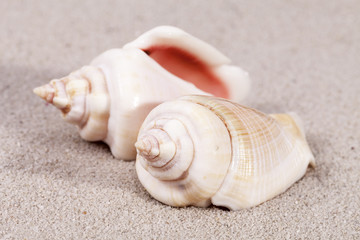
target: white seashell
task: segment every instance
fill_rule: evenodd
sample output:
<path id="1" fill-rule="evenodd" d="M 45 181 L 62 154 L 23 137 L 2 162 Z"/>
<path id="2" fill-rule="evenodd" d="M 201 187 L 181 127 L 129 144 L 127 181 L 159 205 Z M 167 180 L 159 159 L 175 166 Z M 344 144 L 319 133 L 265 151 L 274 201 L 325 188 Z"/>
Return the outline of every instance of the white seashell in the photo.
<path id="1" fill-rule="evenodd" d="M 246 95 L 249 89 L 249 75 L 238 67 L 227 65 L 230 61 L 213 47 L 175 27 L 163 26 L 151 30 L 125 46 L 121 49 L 112 49 L 105 52 L 93 60 L 90 65 L 82 68 L 63 78 L 53 80 L 48 84 L 34 89 L 35 93 L 48 102 L 53 104 L 62 111 L 65 120 L 78 126 L 81 137 L 89 141 L 104 141 L 109 145 L 114 156 L 126 160 L 135 159 L 136 153 L 134 146 L 137 134 L 143 120 L 152 108 L 165 101 L 187 94 L 211 94 L 239 101 Z"/>
<path id="2" fill-rule="evenodd" d="M 138 152 L 136 163 L 136 169 L 140 182 L 155 199 L 172 206 L 185 206 L 192 205 L 205 207 L 211 204 L 222 206 L 235 210 L 255 206 L 274 197 L 283 192 L 304 175 L 309 164 L 315 166 L 315 161 L 306 141 L 300 119 L 295 113 L 266 115 L 256 110 L 248 108 L 224 99 L 207 96 L 187 96 L 161 104 L 152 110 L 143 123 L 135 146 Z"/>

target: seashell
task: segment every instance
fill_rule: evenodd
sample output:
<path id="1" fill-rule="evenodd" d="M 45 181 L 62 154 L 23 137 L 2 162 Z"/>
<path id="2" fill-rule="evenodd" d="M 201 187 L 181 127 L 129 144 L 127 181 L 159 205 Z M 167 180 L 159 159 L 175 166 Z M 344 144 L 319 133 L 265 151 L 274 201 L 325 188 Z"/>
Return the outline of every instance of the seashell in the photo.
<path id="1" fill-rule="evenodd" d="M 180 207 L 191 205 L 205 207 L 211 204 L 226 207 L 233 210 L 255 206 L 274 197 L 283 192 L 304 175 L 309 164 L 315 166 L 314 158 L 306 141 L 301 121 L 295 113 L 267 115 L 258 111 L 224 99 L 207 96 L 198 96 L 194 95 L 163 103 L 152 110 L 146 118 L 141 128 L 135 145 L 137 149 L 136 169 L 140 181 L 145 188 L 155 199 L 168 205 Z"/>
<path id="2" fill-rule="evenodd" d="M 249 81 L 248 74 L 239 68 L 229 65 L 230 60 L 208 44 L 194 37 L 175 27 L 163 26 L 149 31 L 134 41 L 127 44 L 121 49 L 112 49 L 105 52 L 96 58 L 88 65 L 63 78 L 52 80 L 49 84 L 33 89 L 36 94 L 62 111 L 65 121 L 77 125 L 82 138 L 89 141 L 103 141 L 109 145 L 114 156 L 126 160 L 135 159 L 136 153 L 134 146 L 139 128 L 143 120 L 152 108 L 165 101 L 187 94 L 211 94 L 238 101 L 245 97 L 249 89 Z"/>

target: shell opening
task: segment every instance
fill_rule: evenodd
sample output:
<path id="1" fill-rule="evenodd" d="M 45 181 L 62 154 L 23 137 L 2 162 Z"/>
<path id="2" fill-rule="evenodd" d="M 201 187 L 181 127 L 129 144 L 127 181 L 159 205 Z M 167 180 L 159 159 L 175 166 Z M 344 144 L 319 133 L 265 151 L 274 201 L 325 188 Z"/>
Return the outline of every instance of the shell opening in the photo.
<path id="1" fill-rule="evenodd" d="M 147 54 L 159 64 L 168 71 L 178 77 L 186 81 L 194 84 L 198 88 L 204 91 L 212 94 L 219 97 L 225 98 L 229 98 L 229 91 L 223 82 L 216 76 L 208 65 L 194 55 L 189 52 L 179 48 L 174 47 L 160 46 L 154 46 L 148 49 L 144 49 L 144 52 Z"/>

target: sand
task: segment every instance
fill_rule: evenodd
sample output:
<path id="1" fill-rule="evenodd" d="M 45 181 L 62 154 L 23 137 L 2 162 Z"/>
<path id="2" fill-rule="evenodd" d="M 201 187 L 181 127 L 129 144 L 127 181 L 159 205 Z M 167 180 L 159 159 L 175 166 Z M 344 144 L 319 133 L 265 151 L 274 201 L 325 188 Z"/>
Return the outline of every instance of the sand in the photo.
<path id="1" fill-rule="evenodd" d="M 2 0 L 0 4 L 0 186 L 0 239 L 232 239 L 360 239 L 360 95 L 360 1 L 173 1 L 47 1 L 20 1 Z M 256 207 L 236 212 L 217 207 L 203 208 L 173 208 L 154 200 L 143 188 L 137 179 L 134 163 L 115 159 L 105 144 L 87 142 L 81 139 L 75 127 L 62 121 L 60 114 L 54 107 L 48 106 L 31 92 L 33 88 L 55 78 L 61 77 L 86 64 L 103 51 L 121 46 L 152 27 L 165 24 L 177 26 L 212 44 L 250 73 L 252 80 L 251 95 L 242 103 L 268 113 L 295 111 L 303 118 L 309 144 L 318 163 L 315 169 L 309 168 L 305 176 L 284 193 Z"/>

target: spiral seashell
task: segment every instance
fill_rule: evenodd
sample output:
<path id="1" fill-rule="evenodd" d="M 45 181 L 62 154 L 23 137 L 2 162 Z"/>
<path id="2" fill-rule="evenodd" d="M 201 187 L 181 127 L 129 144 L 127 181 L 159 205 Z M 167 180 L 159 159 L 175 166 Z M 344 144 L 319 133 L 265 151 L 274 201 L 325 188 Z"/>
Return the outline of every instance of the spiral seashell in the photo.
<path id="1" fill-rule="evenodd" d="M 136 163 L 136 169 L 140 181 L 147 191 L 156 199 L 168 205 L 181 207 L 191 205 L 205 207 L 211 204 L 226 207 L 233 210 L 255 206 L 274 197 L 283 192 L 304 175 L 309 164 L 315 166 L 314 158 L 305 139 L 304 133 L 300 119 L 295 113 L 267 115 L 258 111 L 224 99 L 207 96 L 198 96 L 194 95 L 163 103 L 152 110 L 142 125 L 135 145 L 138 153 Z"/>
<path id="2" fill-rule="evenodd" d="M 65 120 L 78 126 L 81 137 L 89 141 L 105 141 L 110 147 L 112 152 L 115 157 L 127 160 L 135 159 L 136 153 L 134 146 L 137 134 L 143 120 L 152 108 L 163 102 L 183 95 L 194 94 L 214 95 L 239 101 L 246 95 L 249 89 L 249 81 L 248 74 L 239 68 L 229 65 L 230 61 L 213 47 L 175 27 L 163 26 L 149 31 L 134 41 L 125 45 L 122 49 L 112 49 L 105 52 L 93 60 L 90 65 L 84 67 L 63 78 L 52 80 L 49 84 L 33 89 L 36 94 L 62 111 Z"/>

